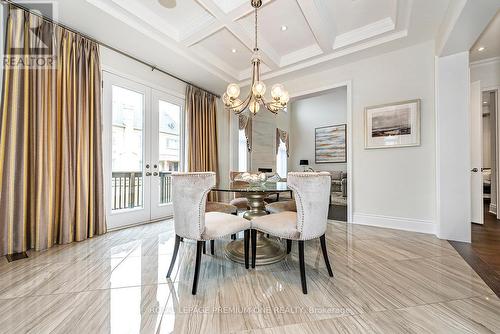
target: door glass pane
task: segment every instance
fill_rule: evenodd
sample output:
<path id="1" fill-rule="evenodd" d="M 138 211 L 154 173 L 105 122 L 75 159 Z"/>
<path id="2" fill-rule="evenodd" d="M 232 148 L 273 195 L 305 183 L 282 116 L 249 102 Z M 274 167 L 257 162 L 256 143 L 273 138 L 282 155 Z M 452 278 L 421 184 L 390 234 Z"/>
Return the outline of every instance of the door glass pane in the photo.
<path id="1" fill-rule="evenodd" d="M 143 206 L 143 144 L 144 95 L 134 91 L 117 86 L 112 86 L 112 194 L 111 198 L 113 210 L 130 209 Z"/>
<path id="2" fill-rule="evenodd" d="M 160 180 L 160 204 L 171 203 L 171 173 L 180 170 L 181 158 L 181 107 L 177 105 L 161 100 L 159 100 L 159 167 L 158 165 Z"/>

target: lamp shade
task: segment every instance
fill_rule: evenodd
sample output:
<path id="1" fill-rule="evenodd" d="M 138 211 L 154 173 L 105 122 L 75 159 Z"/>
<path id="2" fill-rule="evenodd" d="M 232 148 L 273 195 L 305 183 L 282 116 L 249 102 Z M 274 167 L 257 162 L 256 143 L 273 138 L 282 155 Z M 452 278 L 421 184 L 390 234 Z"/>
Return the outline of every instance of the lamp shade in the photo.
<path id="1" fill-rule="evenodd" d="M 300 166 L 307 166 L 309 165 L 309 161 L 307 160 L 300 160 Z"/>

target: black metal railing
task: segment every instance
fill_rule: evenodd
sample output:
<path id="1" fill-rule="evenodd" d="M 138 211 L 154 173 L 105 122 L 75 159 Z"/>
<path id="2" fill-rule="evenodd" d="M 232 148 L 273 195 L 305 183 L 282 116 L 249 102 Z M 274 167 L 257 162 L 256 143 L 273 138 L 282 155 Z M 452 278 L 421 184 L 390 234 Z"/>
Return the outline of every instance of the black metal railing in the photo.
<path id="1" fill-rule="evenodd" d="M 161 172 L 159 173 L 160 181 L 160 204 L 172 203 L 172 176 L 171 178 L 172 173 L 170 172 Z"/>
<path id="2" fill-rule="evenodd" d="M 143 180 L 143 173 L 139 171 L 132 172 L 112 172 L 112 189 L 111 193 L 112 203 L 112 210 L 130 209 L 143 206 L 144 203 L 143 192 L 144 185 Z M 171 203 L 172 193 L 171 172 L 159 172 L 158 176 L 160 179 L 160 204 Z"/>

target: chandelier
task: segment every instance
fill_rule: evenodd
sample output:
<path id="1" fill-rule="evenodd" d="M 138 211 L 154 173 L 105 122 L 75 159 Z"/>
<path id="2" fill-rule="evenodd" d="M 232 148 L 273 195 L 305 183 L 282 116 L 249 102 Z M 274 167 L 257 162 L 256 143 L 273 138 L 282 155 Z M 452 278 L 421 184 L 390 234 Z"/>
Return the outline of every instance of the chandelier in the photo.
<path id="1" fill-rule="evenodd" d="M 226 110 L 231 111 L 238 115 L 244 112 L 247 108 L 253 116 L 257 114 L 262 106 L 271 112 L 275 114 L 284 109 L 289 101 L 289 95 L 282 84 L 276 84 L 272 86 L 271 91 L 272 100 L 268 102 L 263 98 L 266 91 L 266 84 L 260 80 L 261 72 L 260 73 L 261 58 L 258 46 L 258 18 L 257 11 L 262 5 L 262 0 L 251 0 L 251 4 L 254 9 L 255 17 L 255 46 L 253 50 L 253 54 L 251 59 L 252 67 L 252 72 L 251 89 L 247 97 L 242 100 L 239 98 L 240 94 L 240 88 L 238 84 L 234 83 L 229 84 L 226 91 L 223 95 L 223 100 Z"/>

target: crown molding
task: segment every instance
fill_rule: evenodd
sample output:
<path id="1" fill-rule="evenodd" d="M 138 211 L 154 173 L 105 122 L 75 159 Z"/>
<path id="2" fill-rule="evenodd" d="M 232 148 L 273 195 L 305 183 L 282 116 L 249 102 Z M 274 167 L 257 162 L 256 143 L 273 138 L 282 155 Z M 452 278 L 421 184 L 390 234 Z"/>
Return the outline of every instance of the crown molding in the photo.
<path id="1" fill-rule="evenodd" d="M 323 52 L 319 45 L 314 44 L 299 50 L 292 52 L 281 57 L 280 63 L 280 67 L 287 66 L 304 60 L 309 58 L 321 55 Z"/>
<path id="2" fill-rule="evenodd" d="M 470 63 L 470 67 L 472 68 L 477 67 L 491 65 L 496 63 L 500 63 L 500 56 L 498 57 L 494 57 L 486 59 L 475 61 Z"/>
<path id="3" fill-rule="evenodd" d="M 395 30 L 396 26 L 392 18 L 388 17 L 381 20 L 372 23 L 351 31 L 338 35 L 335 39 L 333 46 L 334 50 L 342 48 L 376 36 Z"/>

